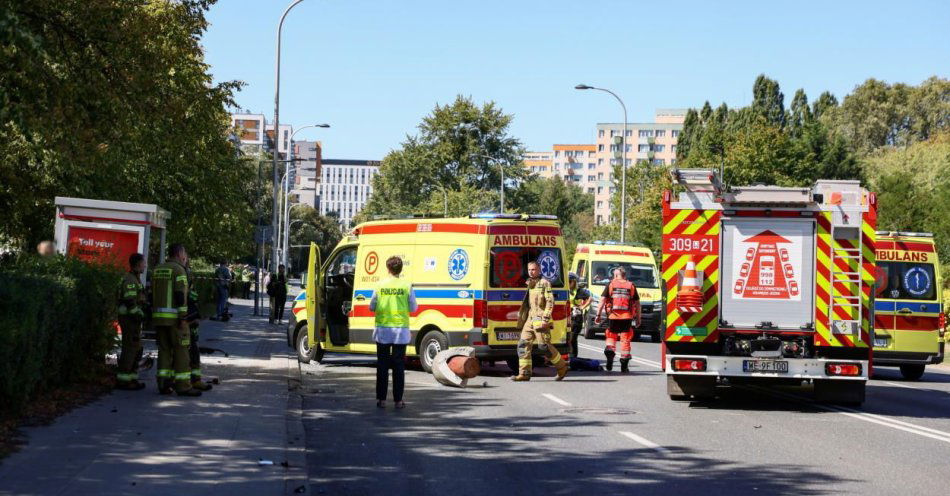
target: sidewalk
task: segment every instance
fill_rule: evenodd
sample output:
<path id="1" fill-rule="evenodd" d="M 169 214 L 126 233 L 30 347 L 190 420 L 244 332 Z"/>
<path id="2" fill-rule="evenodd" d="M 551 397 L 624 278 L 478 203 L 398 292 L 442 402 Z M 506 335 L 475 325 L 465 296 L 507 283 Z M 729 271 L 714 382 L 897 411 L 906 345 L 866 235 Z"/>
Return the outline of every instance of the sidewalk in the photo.
<path id="1" fill-rule="evenodd" d="M 117 391 L 64 416 L 49 426 L 24 429 L 28 442 L 21 451 L 0 462 L 0 495 L 239 495 L 284 495 L 304 483 L 303 433 L 299 418 L 300 396 L 288 394 L 299 385 L 299 365 L 285 342 L 284 326 L 269 326 L 266 317 L 253 317 L 253 301 L 232 299 L 233 319 L 227 323 L 208 321 L 201 322 L 201 345 L 221 349 L 231 354 L 227 359 L 220 353 L 202 356 L 204 375 L 220 377 L 221 383 L 198 399 L 157 395 L 153 368 L 141 375 L 149 387 L 139 392 Z M 146 340 L 146 351 L 154 349 L 154 342 Z M 259 459 L 272 461 L 274 465 L 260 465 Z"/>

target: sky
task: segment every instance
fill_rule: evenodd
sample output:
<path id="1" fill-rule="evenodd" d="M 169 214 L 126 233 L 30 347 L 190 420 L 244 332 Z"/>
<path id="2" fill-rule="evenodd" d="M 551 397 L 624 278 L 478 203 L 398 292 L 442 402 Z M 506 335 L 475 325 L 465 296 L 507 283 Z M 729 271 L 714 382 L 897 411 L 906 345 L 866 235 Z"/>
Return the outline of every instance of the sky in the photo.
<path id="1" fill-rule="evenodd" d="M 324 158 L 380 159 L 399 146 L 436 104 L 451 103 L 459 93 L 479 103 L 493 101 L 514 118 L 510 131 L 528 150 L 550 150 L 552 144 L 594 143 L 596 122 L 622 122 L 621 106 L 606 93 L 574 90 L 578 83 L 608 88 L 619 94 L 627 106 L 629 122 L 653 122 L 654 109 L 700 107 L 704 101 L 738 107 L 750 103 L 752 82 L 761 73 L 779 81 L 788 107 L 795 90 L 803 87 L 811 101 L 827 89 L 840 99 L 868 78 L 916 84 L 933 75 L 950 77 L 950 1 L 694 1 L 426 0 L 306 0 L 290 11 L 283 25 L 280 123 L 298 126 L 329 122 L 331 129 L 303 129 L 295 138 L 322 140 Z M 211 25 L 201 41 L 215 81 L 241 80 L 247 85 L 235 96 L 239 107 L 274 118 L 275 43 L 278 21 L 291 0 L 219 0 L 206 15 Z"/>

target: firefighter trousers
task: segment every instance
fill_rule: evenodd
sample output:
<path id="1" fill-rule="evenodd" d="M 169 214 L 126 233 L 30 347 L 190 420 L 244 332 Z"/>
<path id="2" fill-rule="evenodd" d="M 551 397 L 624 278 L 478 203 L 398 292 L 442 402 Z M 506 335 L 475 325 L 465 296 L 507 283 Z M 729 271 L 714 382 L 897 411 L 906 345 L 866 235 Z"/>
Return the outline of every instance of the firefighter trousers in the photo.
<path id="1" fill-rule="evenodd" d="M 191 342 L 190 335 L 190 330 L 187 323 L 182 322 L 173 326 L 155 326 L 158 345 L 158 378 L 159 388 L 164 388 L 173 381 L 175 390 L 180 392 L 191 389 L 191 372 L 189 350 Z"/>
<path id="2" fill-rule="evenodd" d="M 519 359 L 519 375 L 531 377 L 532 373 L 532 350 L 536 344 L 542 349 L 553 366 L 559 370 L 567 366 L 562 359 L 561 355 L 551 343 L 551 334 L 549 330 L 545 329 L 536 329 L 534 322 L 529 321 L 523 327 L 517 347 Z"/>
<path id="3" fill-rule="evenodd" d="M 202 377 L 200 353 L 198 341 L 199 339 L 199 326 L 197 322 L 190 325 L 189 363 L 190 364 L 191 382 L 200 381 Z"/>
<path id="4" fill-rule="evenodd" d="M 142 357 L 143 349 L 141 342 L 141 320 L 128 316 L 119 316 L 118 321 L 122 336 L 120 355 L 118 360 L 117 375 L 117 381 L 121 383 L 127 383 L 138 379 L 138 365 Z"/>

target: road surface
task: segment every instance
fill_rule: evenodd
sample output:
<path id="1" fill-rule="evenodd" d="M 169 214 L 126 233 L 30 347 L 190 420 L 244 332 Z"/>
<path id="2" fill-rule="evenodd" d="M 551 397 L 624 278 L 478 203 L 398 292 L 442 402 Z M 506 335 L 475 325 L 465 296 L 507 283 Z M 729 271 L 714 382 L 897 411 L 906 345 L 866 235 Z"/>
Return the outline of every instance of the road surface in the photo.
<path id="1" fill-rule="evenodd" d="M 311 494 L 412 494 L 416 495 L 519 494 L 716 494 L 946 494 L 950 478 L 950 370 L 930 367 L 921 382 L 905 382 L 896 369 L 880 369 L 869 385 L 866 403 L 858 409 L 817 404 L 808 399 L 809 390 L 772 390 L 728 389 L 715 401 L 699 403 L 669 401 L 664 376 L 659 369 L 659 344 L 640 342 L 635 344 L 632 373 L 574 372 L 563 382 L 553 382 L 553 368 L 541 369 L 530 383 L 511 383 L 506 365 L 489 368 L 465 390 L 442 387 L 422 371 L 407 371 L 406 410 L 374 407 L 374 358 L 329 355 L 323 364 L 302 365 L 303 416 Z M 582 357 L 602 358 L 603 339 L 582 340 Z"/>

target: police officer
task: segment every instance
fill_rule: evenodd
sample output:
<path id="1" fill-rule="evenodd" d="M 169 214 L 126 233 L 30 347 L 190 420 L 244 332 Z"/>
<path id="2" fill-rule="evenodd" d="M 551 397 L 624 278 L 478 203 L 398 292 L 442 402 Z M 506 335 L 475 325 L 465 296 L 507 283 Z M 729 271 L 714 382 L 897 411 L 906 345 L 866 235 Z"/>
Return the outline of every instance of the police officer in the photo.
<path id="1" fill-rule="evenodd" d="M 530 381 L 532 374 L 532 349 L 536 343 L 546 350 L 549 360 L 557 370 L 557 381 L 563 380 L 568 371 L 568 367 L 557 350 L 551 343 L 552 312 L 554 305 L 554 298 L 550 282 L 540 277 L 540 268 L 537 262 L 531 261 L 528 265 L 527 291 L 520 310 L 518 325 L 522 330 L 517 347 L 519 359 L 519 374 L 512 377 L 512 381 Z"/>
<path id="2" fill-rule="evenodd" d="M 121 350 L 118 362 L 116 388 L 127 390 L 142 390 L 146 385 L 138 381 L 138 367 L 143 351 L 141 341 L 142 323 L 145 317 L 144 308 L 147 303 L 145 289 L 141 281 L 141 274 L 145 271 L 146 261 L 142 254 L 136 253 L 129 257 L 129 271 L 125 273 L 122 279 L 118 294 L 118 321 L 122 336 Z"/>
<path id="3" fill-rule="evenodd" d="M 633 326 L 639 327 L 640 312 L 639 297 L 636 286 L 626 279 L 626 272 L 624 268 L 618 267 L 613 270 L 613 278 L 605 288 L 602 297 L 600 307 L 597 314 L 596 323 L 602 322 L 602 313 L 607 310 L 609 323 L 605 332 L 606 340 L 604 353 L 606 358 L 606 367 L 608 371 L 612 370 L 616 341 L 620 338 L 621 358 L 621 372 L 628 372 L 631 355 L 631 342 L 634 334 Z"/>
<path id="4" fill-rule="evenodd" d="M 578 287 L 578 276 L 573 271 L 569 275 L 569 285 L 572 314 L 570 342 L 571 346 L 570 354 L 573 359 L 579 356 L 578 344 L 578 337 L 582 330 L 587 311 L 591 303 L 591 292 L 585 287 Z"/>
<path id="5" fill-rule="evenodd" d="M 198 294 L 193 273 L 189 267 L 186 267 L 188 278 L 188 313 L 186 317 L 190 331 L 189 362 L 191 370 L 191 383 L 193 388 L 199 391 L 208 391 L 213 388 L 210 384 L 203 382 L 200 357 L 200 351 L 198 343 L 199 337 L 199 324 L 201 318 L 198 301 Z"/>
<path id="6" fill-rule="evenodd" d="M 169 249 L 169 260 L 155 268 L 152 273 L 152 321 L 156 332 L 159 351 L 158 356 L 158 385 L 160 394 L 168 394 L 175 392 L 180 396 L 196 397 L 201 395 L 201 391 L 193 388 L 191 384 L 191 372 L 189 360 L 190 330 L 187 321 L 188 310 L 187 301 L 189 290 L 188 277 L 186 269 L 188 258 L 185 248 L 180 244 L 172 244 Z"/>

